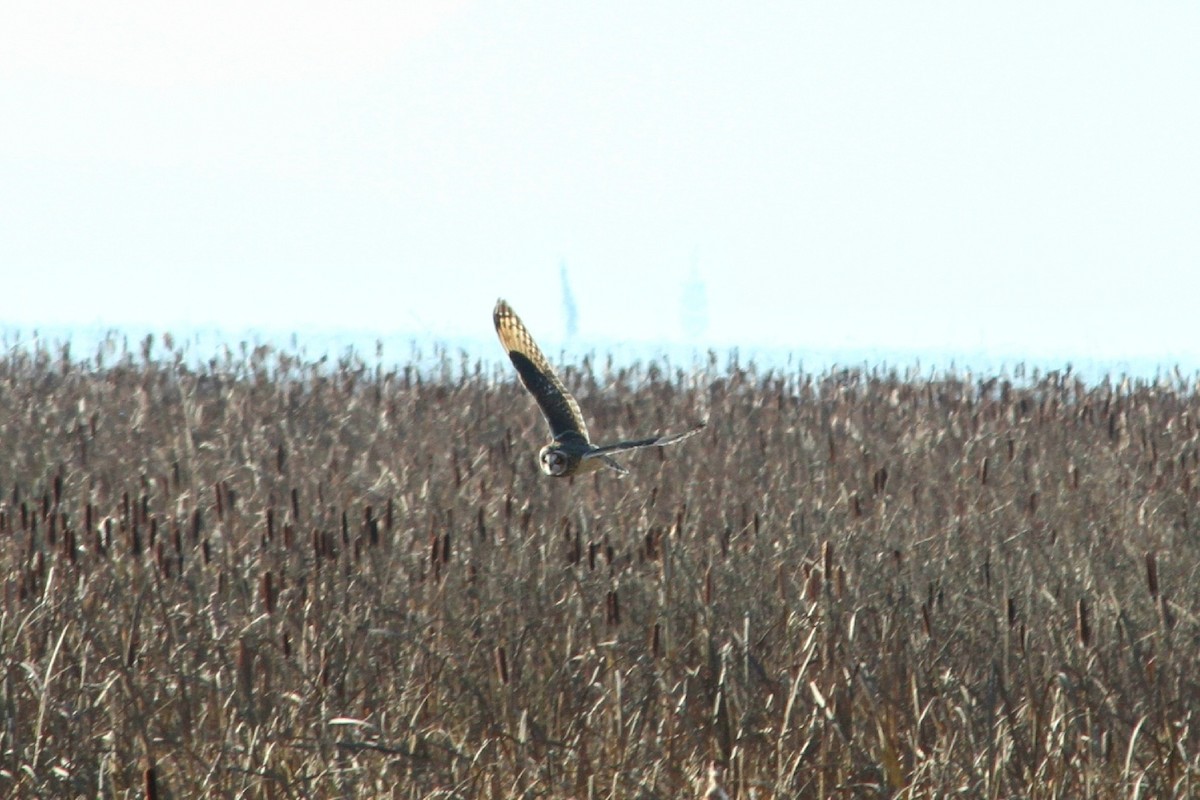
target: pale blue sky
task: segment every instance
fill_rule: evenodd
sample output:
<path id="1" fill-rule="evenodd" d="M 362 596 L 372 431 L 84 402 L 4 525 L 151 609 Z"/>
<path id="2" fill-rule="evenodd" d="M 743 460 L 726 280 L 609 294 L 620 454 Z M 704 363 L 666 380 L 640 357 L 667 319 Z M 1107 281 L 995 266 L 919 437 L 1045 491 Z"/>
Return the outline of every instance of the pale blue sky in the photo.
<path id="1" fill-rule="evenodd" d="M 681 340 L 681 289 L 695 269 L 707 288 L 709 324 L 704 344 L 995 351 L 1011 355 L 1082 357 L 1138 356 L 1200 362 L 1196 318 L 1200 274 L 1200 4 L 1057 2 L 582 3 L 88 2 L 7 3 L 0 34 L 0 323 L 21 326 L 76 324 L 358 329 L 451 336 L 489 336 L 491 303 L 502 294 L 546 340 L 562 336 L 559 263 L 569 268 L 584 337 L 655 342 Z"/>

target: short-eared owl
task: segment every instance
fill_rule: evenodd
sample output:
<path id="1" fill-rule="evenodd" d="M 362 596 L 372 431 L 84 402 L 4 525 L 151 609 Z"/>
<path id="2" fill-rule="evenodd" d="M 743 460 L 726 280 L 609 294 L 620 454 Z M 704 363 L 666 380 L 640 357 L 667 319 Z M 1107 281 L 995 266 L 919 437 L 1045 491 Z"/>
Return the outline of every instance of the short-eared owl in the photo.
<path id="1" fill-rule="evenodd" d="M 500 340 L 516 369 L 523 384 L 534 397 L 549 425 L 553 441 L 540 449 L 539 462 L 542 472 L 551 477 L 566 477 L 606 467 L 626 475 L 627 470 L 611 458 L 612 454 L 645 448 L 666 446 L 692 436 L 704 427 L 702 423 L 682 433 L 598 446 L 590 442 L 586 426 L 577 403 L 564 386 L 519 318 L 503 299 L 497 301 L 493 314 L 494 324 Z"/>

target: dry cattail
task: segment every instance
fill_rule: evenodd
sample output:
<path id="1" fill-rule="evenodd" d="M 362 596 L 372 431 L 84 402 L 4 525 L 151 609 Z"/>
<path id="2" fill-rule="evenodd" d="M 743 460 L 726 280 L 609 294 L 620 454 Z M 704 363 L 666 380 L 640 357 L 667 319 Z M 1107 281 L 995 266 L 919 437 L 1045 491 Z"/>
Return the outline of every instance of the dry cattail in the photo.
<path id="1" fill-rule="evenodd" d="M 255 658 L 254 653 L 245 637 L 239 639 L 236 662 L 237 677 L 239 690 L 248 698 L 252 692 L 253 686 L 254 662 Z"/>
<path id="2" fill-rule="evenodd" d="M 260 580 L 260 598 L 263 608 L 269 615 L 275 612 L 277 594 L 273 584 L 272 572 L 268 569 L 262 576 Z"/>
<path id="3" fill-rule="evenodd" d="M 1089 611 L 1086 603 L 1084 599 L 1080 598 L 1077 603 L 1076 612 L 1076 627 L 1077 639 L 1080 645 L 1085 648 L 1090 647 L 1092 640 L 1091 626 L 1089 616 Z"/>
<path id="4" fill-rule="evenodd" d="M 153 763 L 148 763 L 143 770 L 143 778 L 144 796 L 145 800 L 158 800 L 159 794 L 157 781 L 156 768 Z"/>
<path id="5" fill-rule="evenodd" d="M 814 568 L 810 570 L 805 582 L 805 597 L 811 603 L 816 602 L 820 597 L 822 585 L 822 570 Z"/>
<path id="6" fill-rule="evenodd" d="M 506 650 L 503 646 L 498 646 L 495 651 L 495 667 L 497 676 L 502 684 L 507 685 L 509 681 L 509 674 Z"/>
<path id="7" fill-rule="evenodd" d="M 620 606 L 618 594 L 616 589 L 611 589 L 606 596 L 606 624 L 613 627 L 620 625 Z"/>
<path id="8" fill-rule="evenodd" d="M 1175 622 L 1175 618 L 1174 614 L 1171 610 L 1166 593 L 1160 593 L 1159 598 L 1159 605 L 1160 617 L 1164 626 L 1169 629 L 1174 627 Z"/>

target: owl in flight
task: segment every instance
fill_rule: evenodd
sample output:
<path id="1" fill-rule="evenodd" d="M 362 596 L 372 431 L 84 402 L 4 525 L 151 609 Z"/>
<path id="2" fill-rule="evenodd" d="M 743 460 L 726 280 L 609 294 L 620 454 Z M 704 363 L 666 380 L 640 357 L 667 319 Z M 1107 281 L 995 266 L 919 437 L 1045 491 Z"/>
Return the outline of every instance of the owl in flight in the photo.
<path id="1" fill-rule="evenodd" d="M 567 477 L 607 467 L 623 475 L 629 472 L 612 458 L 612 454 L 675 443 L 696 434 L 705 426 L 704 422 L 682 433 L 598 446 L 591 442 L 577 402 L 568 392 L 517 315 L 502 298 L 497 301 L 493 314 L 494 324 L 501 343 L 514 365 L 523 384 L 534 397 L 549 425 L 553 441 L 539 451 L 539 464 L 543 473 L 552 477 Z"/>

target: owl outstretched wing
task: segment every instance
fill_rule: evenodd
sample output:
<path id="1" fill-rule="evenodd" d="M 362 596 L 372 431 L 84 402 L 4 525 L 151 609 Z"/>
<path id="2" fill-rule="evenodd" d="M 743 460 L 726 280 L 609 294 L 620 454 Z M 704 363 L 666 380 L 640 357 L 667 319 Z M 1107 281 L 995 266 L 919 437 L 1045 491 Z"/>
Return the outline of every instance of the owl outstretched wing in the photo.
<path id="1" fill-rule="evenodd" d="M 703 430 L 707 423 L 702 422 L 687 431 L 681 433 L 636 440 L 627 441 L 596 447 L 586 454 L 584 458 L 602 457 L 624 452 L 652 447 L 661 447 L 681 441 L 690 437 Z"/>
<path id="2" fill-rule="evenodd" d="M 534 397 L 548 423 L 554 439 L 559 440 L 565 435 L 575 434 L 588 442 L 588 432 L 577 403 L 565 388 L 521 320 L 504 300 L 499 299 L 493 311 L 494 324 L 501 343 L 507 352 L 523 384 Z"/>

